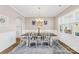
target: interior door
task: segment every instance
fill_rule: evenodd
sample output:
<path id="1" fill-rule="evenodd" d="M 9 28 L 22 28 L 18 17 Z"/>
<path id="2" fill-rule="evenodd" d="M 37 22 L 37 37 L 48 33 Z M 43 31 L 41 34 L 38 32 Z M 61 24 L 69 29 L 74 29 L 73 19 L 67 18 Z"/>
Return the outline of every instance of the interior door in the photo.
<path id="1" fill-rule="evenodd" d="M 16 24 L 16 35 L 21 35 L 22 33 L 22 28 L 21 19 L 17 19 Z"/>

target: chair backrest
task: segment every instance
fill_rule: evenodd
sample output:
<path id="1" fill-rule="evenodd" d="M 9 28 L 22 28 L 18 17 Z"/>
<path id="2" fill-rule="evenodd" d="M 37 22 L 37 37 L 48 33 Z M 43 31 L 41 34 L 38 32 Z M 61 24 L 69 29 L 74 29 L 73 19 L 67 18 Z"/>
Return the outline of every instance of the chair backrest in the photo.
<path id="1" fill-rule="evenodd" d="M 46 35 L 45 40 L 48 40 L 49 41 L 51 37 L 49 36 L 47 36 Z"/>

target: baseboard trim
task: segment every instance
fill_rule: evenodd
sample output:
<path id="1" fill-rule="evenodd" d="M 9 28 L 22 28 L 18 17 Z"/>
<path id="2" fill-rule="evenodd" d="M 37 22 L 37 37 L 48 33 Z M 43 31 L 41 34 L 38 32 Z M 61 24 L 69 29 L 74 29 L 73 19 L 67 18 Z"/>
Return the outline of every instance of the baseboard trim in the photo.
<path id="1" fill-rule="evenodd" d="M 16 46 L 20 44 L 20 40 L 22 40 L 20 38 L 16 38 L 16 43 L 12 44 L 12 45 L 1 52 L 0 53 L 1 54 L 7 54 L 13 50 Z"/>
<path id="2" fill-rule="evenodd" d="M 79 54 L 79 53 L 67 45 L 61 41 L 59 39 L 59 42 L 62 46 L 73 54 Z"/>
<path id="3" fill-rule="evenodd" d="M 14 44 L 7 48 L 1 52 L 0 53 L 1 54 L 7 54 L 15 48 L 18 44 L 19 43 L 14 43 Z"/>

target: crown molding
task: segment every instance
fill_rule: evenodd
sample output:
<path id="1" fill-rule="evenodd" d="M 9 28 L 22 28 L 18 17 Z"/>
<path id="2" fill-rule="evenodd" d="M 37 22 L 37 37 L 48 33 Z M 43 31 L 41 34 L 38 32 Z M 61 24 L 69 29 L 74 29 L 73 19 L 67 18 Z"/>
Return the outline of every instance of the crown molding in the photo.
<path id="1" fill-rule="evenodd" d="M 17 9 L 11 5 L 8 5 L 13 9 L 20 15 L 24 17 L 26 17 L 21 13 L 23 12 L 21 12 Z"/>

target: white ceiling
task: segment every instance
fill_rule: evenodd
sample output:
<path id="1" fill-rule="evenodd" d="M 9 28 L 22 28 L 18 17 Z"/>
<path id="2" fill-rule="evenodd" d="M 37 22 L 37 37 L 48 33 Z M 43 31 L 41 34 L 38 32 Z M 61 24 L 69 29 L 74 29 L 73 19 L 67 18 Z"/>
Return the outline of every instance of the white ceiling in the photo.
<path id="1" fill-rule="evenodd" d="M 14 6 L 10 6 L 17 10 L 20 14 L 26 17 L 38 17 L 39 16 L 39 12 L 38 7 L 40 7 L 40 16 L 43 17 L 53 17 L 60 13 L 61 12 L 65 9 L 69 7 L 70 6 L 64 5 L 61 6 L 57 5 L 12 5 Z"/>

